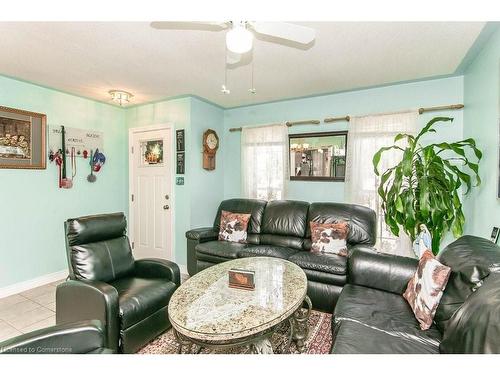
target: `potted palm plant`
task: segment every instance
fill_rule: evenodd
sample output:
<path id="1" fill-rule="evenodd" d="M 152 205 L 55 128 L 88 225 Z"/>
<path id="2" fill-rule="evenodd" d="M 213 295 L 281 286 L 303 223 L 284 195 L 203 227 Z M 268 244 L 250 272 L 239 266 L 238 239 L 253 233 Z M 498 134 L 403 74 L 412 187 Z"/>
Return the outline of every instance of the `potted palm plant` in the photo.
<path id="1" fill-rule="evenodd" d="M 399 235 L 401 229 L 414 241 L 418 234 L 418 227 L 424 223 L 432 235 L 432 250 L 434 254 L 438 253 L 441 240 L 446 232 L 451 231 L 456 238 L 462 235 L 465 219 L 462 209 L 462 203 L 459 194 L 463 185 L 466 189 L 465 194 L 469 193 L 472 186 L 478 186 L 481 182 L 479 175 L 479 162 L 482 157 L 482 152 L 477 148 L 474 139 L 466 139 L 458 142 L 450 143 L 445 142 L 422 145 L 421 138 L 428 133 L 435 133 L 434 125 L 440 122 L 454 121 L 452 117 L 437 117 L 430 120 L 417 136 L 406 134 L 398 134 L 394 139 L 394 145 L 381 148 L 373 157 L 374 172 L 380 177 L 378 192 L 382 200 L 382 209 L 385 215 L 385 221 L 393 234 Z M 383 153 L 395 149 L 403 154 L 400 163 L 382 172 L 378 170 Z M 406 146 L 398 145 L 398 141 L 406 140 Z"/>

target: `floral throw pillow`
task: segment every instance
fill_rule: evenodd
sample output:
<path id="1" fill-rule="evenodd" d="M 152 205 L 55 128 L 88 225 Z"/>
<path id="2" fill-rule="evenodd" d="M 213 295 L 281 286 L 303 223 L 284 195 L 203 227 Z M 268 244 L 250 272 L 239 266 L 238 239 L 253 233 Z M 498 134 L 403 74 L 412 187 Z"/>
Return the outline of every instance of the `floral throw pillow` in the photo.
<path id="1" fill-rule="evenodd" d="M 349 231 L 349 227 L 348 223 L 341 221 L 334 223 L 319 223 L 311 221 L 310 223 L 311 235 L 311 251 L 315 253 L 334 254 L 343 256 L 347 256 L 347 244 L 346 240 Z"/>
<path id="2" fill-rule="evenodd" d="M 432 324 L 435 313 L 443 294 L 451 272 L 451 268 L 442 264 L 435 258 L 430 250 L 426 250 L 421 256 L 418 265 L 416 273 L 409 282 L 406 290 L 403 295 L 410 305 L 416 318 L 420 324 L 422 330 L 428 329 Z"/>
<path id="3" fill-rule="evenodd" d="M 222 210 L 221 214 L 219 235 L 218 238 L 221 241 L 237 242 L 242 243 L 246 243 L 247 235 L 247 229 L 249 221 L 251 214 L 234 213 Z"/>

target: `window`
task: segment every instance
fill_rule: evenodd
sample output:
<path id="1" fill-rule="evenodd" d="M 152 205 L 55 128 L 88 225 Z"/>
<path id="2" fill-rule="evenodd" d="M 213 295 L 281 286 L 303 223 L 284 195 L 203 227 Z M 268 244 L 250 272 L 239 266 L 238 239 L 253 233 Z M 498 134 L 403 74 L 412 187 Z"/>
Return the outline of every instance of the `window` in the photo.
<path id="1" fill-rule="evenodd" d="M 394 236 L 385 223 L 384 214 L 381 208 L 381 200 L 377 191 L 379 184 L 379 177 L 375 175 L 372 160 L 374 155 L 381 147 L 393 145 L 395 136 L 399 133 L 416 134 L 417 112 L 407 112 L 403 113 L 357 117 L 352 117 L 349 126 L 348 152 L 347 159 L 345 194 L 348 202 L 364 205 L 373 209 L 377 215 L 377 241 L 376 246 L 379 251 L 394 254 L 408 256 L 414 256 L 409 238 L 401 231 L 399 237 Z M 380 166 L 381 170 L 385 170 L 395 165 L 401 159 L 401 154 L 396 152 L 386 152 Z"/>
<path id="2" fill-rule="evenodd" d="M 243 195 L 248 198 L 271 200 L 285 199 L 286 179 L 288 171 L 287 162 L 287 156 L 288 145 L 287 130 L 285 126 L 283 124 L 257 127 L 243 127 L 241 136 L 242 186 Z"/>

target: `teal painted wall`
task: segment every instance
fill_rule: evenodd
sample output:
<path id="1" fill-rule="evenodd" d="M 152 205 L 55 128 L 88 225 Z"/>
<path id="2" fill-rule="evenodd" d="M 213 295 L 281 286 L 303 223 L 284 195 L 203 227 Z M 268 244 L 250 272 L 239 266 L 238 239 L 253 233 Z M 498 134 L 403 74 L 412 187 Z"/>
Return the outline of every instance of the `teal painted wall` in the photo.
<path id="1" fill-rule="evenodd" d="M 464 78 L 464 98 L 465 102 L 464 117 L 464 135 L 475 139 L 484 156 L 480 166 L 480 175 L 482 179 L 482 185 L 465 198 L 465 215 L 467 219 L 466 233 L 473 234 L 489 238 L 493 226 L 500 226 L 500 201 L 497 197 L 497 180 L 499 175 L 498 152 L 500 142 L 499 138 L 500 76 L 500 28 L 490 37 L 490 38 L 480 53 L 466 70 Z"/>
<path id="2" fill-rule="evenodd" d="M 97 181 L 93 184 L 87 183 L 86 178 L 90 171 L 87 162 L 82 159 L 78 160 L 77 174 L 73 189 L 58 189 L 58 170 L 52 163 L 47 163 L 47 170 L 22 170 L 0 169 L 0 197 L 1 202 L 0 221 L 0 287 L 24 281 L 66 269 L 67 265 L 65 252 L 63 223 L 67 218 L 96 213 L 123 211 L 128 185 L 126 173 L 127 167 L 126 153 L 127 135 L 123 130 L 125 126 L 125 114 L 122 109 L 0 76 L 0 105 L 43 113 L 47 115 L 48 126 L 55 125 L 99 130 L 104 132 L 104 145 L 107 161 L 101 172 L 97 173 Z"/>
<path id="3" fill-rule="evenodd" d="M 191 98 L 191 131 L 190 143 L 192 144 L 191 151 L 190 168 L 192 184 L 190 201 L 191 203 L 191 228 L 207 226 L 212 226 L 219 203 L 224 199 L 224 165 L 225 161 L 223 157 L 225 145 L 222 141 L 224 132 L 224 110 L 220 108 L 195 98 Z M 207 171 L 202 168 L 202 158 L 203 146 L 202 144 L 203 134 L 207 129 L 211 129 L 215 130 L 219 137 L 219 148 L 216 154 L 216 168 L 212 171 Z M 186 251 L 184 246 L 182 252 Z"/>
<path id="4" fill-rule="evenodd" d="M 226 110 L 224 114 L 224 181 L 224 198 L 238 197 L 241 195 L 240 132 L 229 132 L 228 128 L 260 124 L 280 123 L 290 120 L 317 119 L 322 120 L 326 117 L 350 115 L 361 115 L 397 111 L 413 108 L 462 103 L 463 99 L 463 77 L 452 77 L 383 87 L 335 94 L 263 104 Z M 288 198 L 309 201 L 344 201 L 344 182 L 317 182 L 289 181 Z M 434 140 L 459 140 L 463 134 L 463 111 L 443 111 L 422 114 L 419 118 L 420 125 L 424 125 L 431 118 L 438 115 L 454 117 L 454 123 L 441 125 Z M 289 128 L 289 132 L 294 134 L 316 131 L 348 130 L 348 122 L 340 122 L 331 124 L 297 126 Z"/>

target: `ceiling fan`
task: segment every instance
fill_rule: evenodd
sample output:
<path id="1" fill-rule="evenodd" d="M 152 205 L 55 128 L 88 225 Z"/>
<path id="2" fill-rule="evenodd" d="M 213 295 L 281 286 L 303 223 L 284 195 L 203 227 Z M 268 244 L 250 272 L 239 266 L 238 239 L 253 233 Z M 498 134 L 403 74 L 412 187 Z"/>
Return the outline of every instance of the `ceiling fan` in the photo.
<path id="1" fill-rule="evenodd" d="M 223 22 L 165 22 L 152 22 L 151 26 L 156 29 L 174 29 L 197 30 L 215 31 L 230 30 L 226 32 L 227 64 L 234 64 L 240 61 L 242 54 L 249 52 L 252 48 L 255 35 L 264 37 L 268 41 L 281 44 L 285 43 L 289 46 L 306 46 L 313 42 L 315 38 L 315 30 L 308 27 L 290 23 L 278 22 L 231 21 Z"/>

